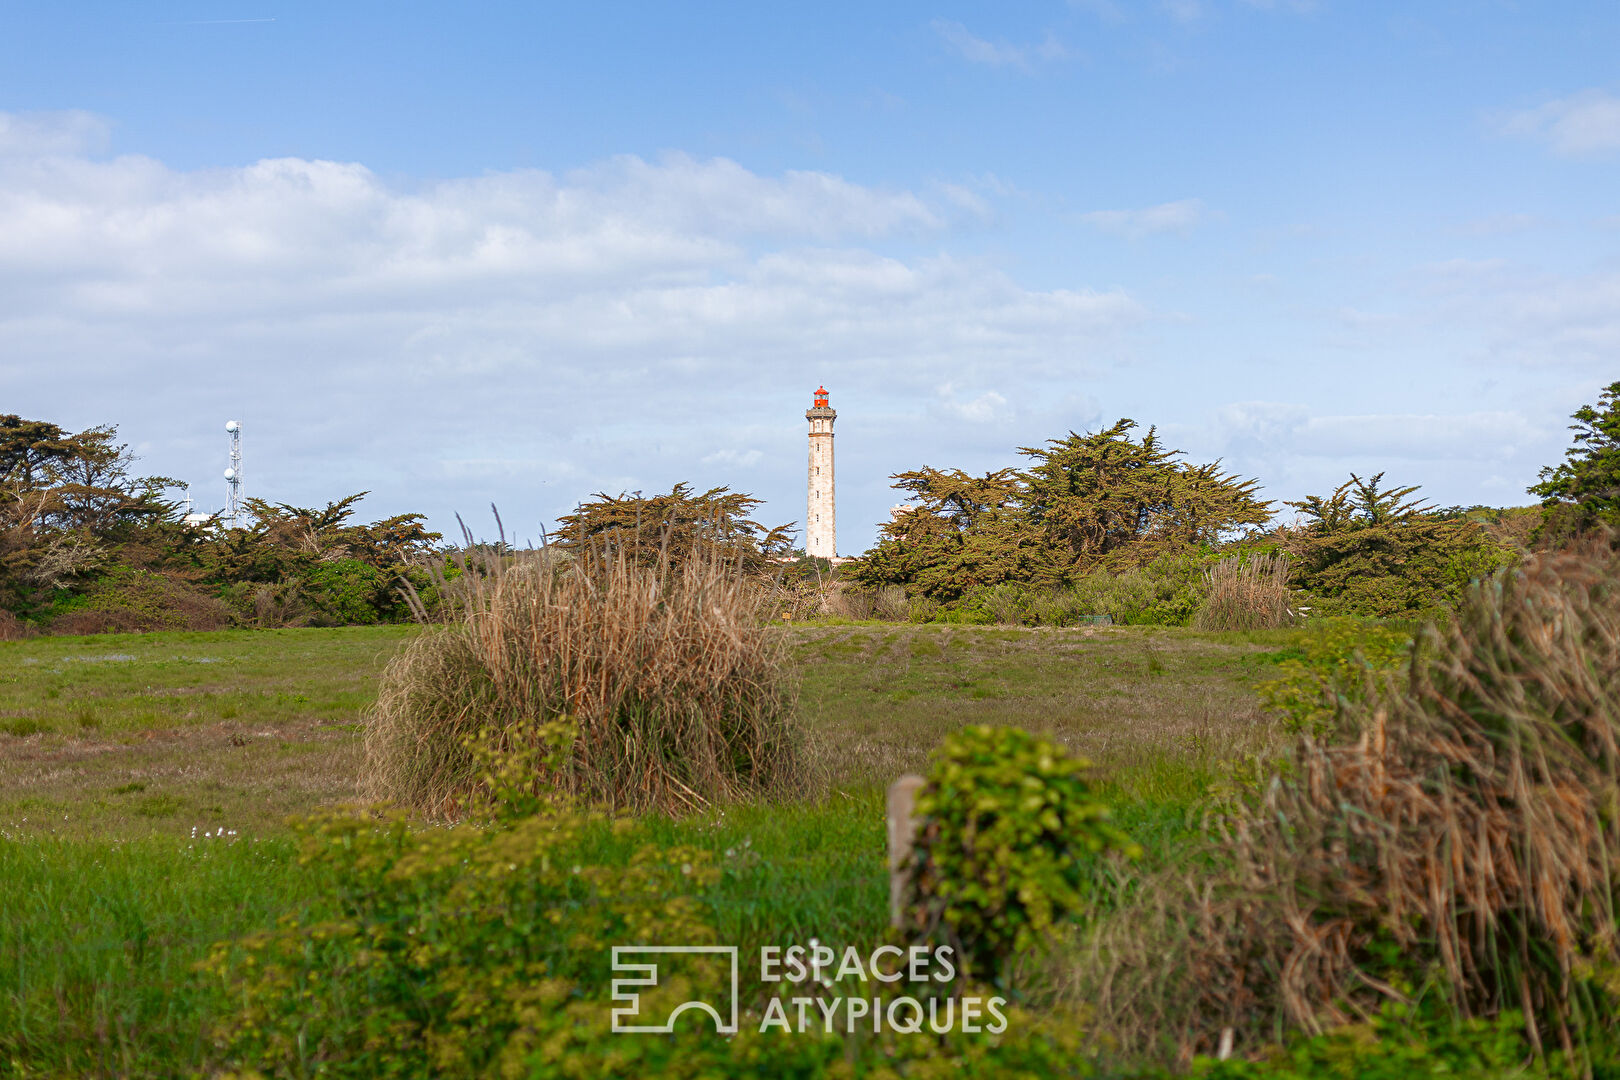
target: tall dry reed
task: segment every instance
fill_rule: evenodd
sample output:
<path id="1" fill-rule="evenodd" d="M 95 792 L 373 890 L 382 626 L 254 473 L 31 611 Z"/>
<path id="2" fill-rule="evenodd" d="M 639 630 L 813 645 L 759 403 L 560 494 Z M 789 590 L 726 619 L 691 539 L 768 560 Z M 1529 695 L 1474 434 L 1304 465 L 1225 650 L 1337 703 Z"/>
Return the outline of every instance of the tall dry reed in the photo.
<path id="1" fill-rule="evenodd" d="M 1291 1030 L 1313 1032 L 1362 1017 L 1433 979 L 1462 1015 L 1487 1016 L 1518 1009 L 1535 1046 L 1580 1054 L 1583 1033 L 1616 1024 L 1616 1013 L 1600 983 L 1617 984 L 1616 870 L 1620 833 L 1620 560 L 1606 549 L 1581 555 L 1545 555 L 1499 578 L 1477 584 L 1447 626 L 1426 628 L 1406 679 L 1374 688 L 1366 703 L 1346 703 L 1343 730 L 1360 733 L 1331 744 L 1302 740 L 1288 764 L 1220 823 L 1220 842 L 1204 853 L 1217 866 L 1136 884 L 1128 916 L 1101 918 L 1074 973 L 1071 989 L 1096 1003 L 1100 1027 L 1126 1048 L 1167 1050 L 1171 1056 L 1253 1050 Z"/>
<path id="2" fill-rule="evenodd" d="M 1234 555 L 1220 560 L 1204 571 L 1207 596 L 1193 619 L 1194 628 L 1202 630 L 1247 630 L 1281 628 L 1293 624 L 1294 613 L 1290 605 L 1288 557 L 1279 553 L 1258 555 L 1247 559 Z"/>
<path id="3" fill-rule="evenodd" d="M 365 791 L 442 815 L 458 814 L 478 783 L 467 739 L 486 731 L 498 752 L 514 739 L 538 739 L 538 725 L 567 717 L 578 730 L 563 767 L 535 780 L 586 800 L 619 808 L 684 811 L 715 802 L 798 790 L 803 774 L 782 637 L 765 628 L 759 589 L 719 558 L 649 568 L 616 554 L 577 553 L 567 557 L 550 548 L 515 555 L 495 550 L 464 561 L 461 573 L 439 583 L 448 622 L 428 629 L 388 663 L 366 732 Z"/>

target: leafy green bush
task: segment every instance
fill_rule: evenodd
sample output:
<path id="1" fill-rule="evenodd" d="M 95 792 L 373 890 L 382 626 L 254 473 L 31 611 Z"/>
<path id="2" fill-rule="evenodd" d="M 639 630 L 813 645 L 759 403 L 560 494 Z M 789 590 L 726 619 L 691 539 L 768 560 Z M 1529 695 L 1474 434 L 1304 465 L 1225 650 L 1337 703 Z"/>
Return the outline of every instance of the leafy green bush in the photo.
<path id="1" fill-rule="evenodd" d="M 1512 562 L 1514 552 L 1494 540 L 1478 521 L 1434 509 L 1410 498 L 1418 487 L 1381 489 L 1382 472 L 1365 481 L 1355 475 L 1328 496 L 1312 496 L 1291 504 L 1309 519 L 1305 527 L 1280 534 L 1293 562 L 1294 584 L 1313 595 L 1316 613 L 1378 617 L 1435 618 L 1460 601 L 1471 581 L 1483 579 Z"/>
<path id="2" fill-rule="evenodd" d="M 319 622 L 334 625 L 369 625 L 406 615 L 406 608 L 397 591 L 394 578 L 375 567 L 352 557 L 318 563 L 303 578 L 303 591 L 319 614 Z"/>
<path id="3" fill-rule="evenodd" d="M 1198 1060 L 1184 1076 L 1198 1080 L 1404 1080 L 1424 1076 L 1454 1076 L 1488 1080 L 1506 1080 L 1548 1075 L 1548 1069 L 1526 1066 L 1531 1050 L 1524 1036 L 1522 1016 L 1511 1011 L 1492 1019 L 1419 1018 L 1411 1006 L 1390 1002 L 1369 1021 L 1308 1038 L 1299 1038 L 1259 1059 Z"/>
<path id="4" fill-rule="evenodd" d="M 1365 700 L 1370 689 L 1381 679 L 1398 671 L 1410 659 L 1414 639 L 1411 631 L 1343 616 L 1312 620 L 1296 645 L 1263 657 L 1277 666 L 1277 675 L 1257 685 L 1256 690 L 1266 706 L 1282 717 L 1289 731 L 1320 736 L 1332 731 L 1348 703 Z"/>
<path id="5" fill-rule="evenodd" d="M 694 896 L 715 878 L 708 856 L 689 849 L 645 850 L 627 867 L 580 866 L 557 856 L 574 848 L 587 819 L 576 815 L 534 816 L 507 826 L 415 831 L 401 814 L 334 813 L 304 825 L 301 862 L 329 869 L 342 909 L 341 917 L 308 925 L 289 918 L 278 929 L 217 946 L 205 966 L 237 1009 L 215 1034 L 223 1065 L 293 1075 L 376 1076 L 478 1076 L 515 1069 L 559 1040 L 565 1045 L 587 1026 L 578 1011 L 582 987 L 607 987 L 609 980 L 602 941 L 701 945 L 713 939 Z"/>
<path id="6" fill-rule="evenodd" d="M 910 875 L 908 925 L 915 934 L 946 939 L 963 959 L 974 978 L 1001 978 L 1011 957 L 1039 945 L 1060 917 L 1079 906 L 1083 855 L 1113 850 L 1134 857 L 1141 850 L 1110 821 L 1109 807 L 1090 797 L 1083 775 L 1089 763 L 1069 755 L 1063 747 L 1015 728 L 998 728 L 971 726 L 947 737 L 939 748 L 915 807 L 918 829 Z"/>
<path id="7" fill-rule="evenodd" d="M 1208 587 L 1203 575 L 1211 559 L 1204 553 L 1162 556 L 1144 565 L 1122 570 L 1100 566 L 1067 586 L 1043 586 L 1014 580 L 969 590 L 940 616 L 945 621 L 961 623 L 1042 626 L 1072 626 L 1091 616 L 1108 615 L 1115 624 L 1152 625 L 1187 625 L 1204 600 Z"/>
<path id="8" fill-rule="evenodd" d="M 705 849 L 653 844 L 647 822 L 613 821 L 617 841 L 638 848 L 627 866 L 593 860 L 591 841 L 609 823 L 554 796 L 537 798 L 524 780 L 536 770 L 528 755 L 508 756 L 490 739 L 475 739 L 471 750 L 485 771 L 484 824 L 416 829 L 400 814 L 337 811 L 301 825 L 301 860 L 331 882 L 338 914 L 315 922 L 287 916 L 271 931 L 217 944 L 199 968 L 232 1007 L 213 1032 L 214 1072 L 330 1077 L 594 1077 L 613 1075 L 694 1078 L 733 1075 L 841 1077 L 885 1067 L 895 1076 L 1087 1076 L 1076 1026 L 1009 1010 L 1004 1038 L 964 1030 L 945 1034 L 823 1029 L 819 1023 L 789 1034 L 764 1027 L 758 992 L 740 1001 L 740 1031 L 722 1038 L 703 1021 L 678 1023 L 673 1034 L 653 1037 L 612 1032 L 612 945 L 718 945 L 711 904 L 723 871 Z M 642 993 L 641 1014 L 668 1017 L 675 1006 L 705 995 L 674 964 L 658 986 Z M 566 734 L 553 728 L 539 734 L 551 769 L 566 751 Z M 873 995 L 864 978 L 856 996 Z"/>
<path id="9" fill-rule="evenodd" d="M 234 621 L 227 605 L 172 577 L 122 564 L 97 581 L 86 594 L 63 606 L 52 620 L 52 629 L 59 633 L 82 633 L 175 630 L 212 630 L 227 627 Z"/>

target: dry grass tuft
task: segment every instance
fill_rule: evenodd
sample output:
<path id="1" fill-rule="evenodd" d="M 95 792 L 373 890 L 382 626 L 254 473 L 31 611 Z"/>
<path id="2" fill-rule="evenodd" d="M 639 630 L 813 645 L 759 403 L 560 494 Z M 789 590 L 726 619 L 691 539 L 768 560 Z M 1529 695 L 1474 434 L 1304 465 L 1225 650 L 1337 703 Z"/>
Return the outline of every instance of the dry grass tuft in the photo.
<path id="1" fill-rule="evenodd" d="M 855 587 L 846 582 L 839 581 L 833 583 L 823 591 L 820 614 L 833 617 L 859 621 L 905 622 L 911 616 L 911 604 L 903 589 L 898 586 L 884 586 L 873 589 Z"/>
<path id="2" fill-rule="evenodd" d="M 1290 607 L 1289 568 L 1286 556 L 1279 554 L 1265 554 L 1245 559 L 1236 555 L 1221 560 L 1203 572 L 1208 595 L 1192 621 L 1195 629 L 1214 631 L 1271 629 L 1293 625 L 1294 614 Z"/>
<path id="3" fill-rule="evenodd" d="M 1302 740 L 1287 769 L 1242 802 L 1221 826 L 1221 869 L 1137 884 L 1128 918 L 1105 918 L 1095 927 L 1071 989 L 1095 1001 L 1103 1029 L 1129 1048 L 1167 1050 L 1180 1059 L 1233 1046 L 1251 1051 L 1291 1029 L 1314 1032 L 1366 1016 L 1428 979 L 1442 979 L 1458 1012 L 1478 1017 L 1519 1009 L 1536 1047 L 1578 1053 L 1584 1025 L 1614 1022 L 1593 985 L 1616 970 L 1615 867 L 1620 841 L 1620 559 L 1607 551 L 1538 557 L 1505 576 L 1477 584 L 1447 627 L 1427 627 L 1405 683 L 1379 687 L 1344 720 L 1354 737 L 1330 746 Z"/>
<path id="4" fill-rule="evenodd" d="M 24 623 L 9 611 L 0 609 L 0 641 L 22 640 L 33 635 L 32 628 Z"/>
<path id="5" fill-rule="evenodd" d="M 487 731 L 500 751 L 552 719 L 570 718 L 579 731 L 563 769 L 535 781 L 614 808 L 679 812 L 715 802 L 798 790 L 804 780 L 781 636 L 766 629 L 760 589 L 721 560 L 695 558 L 678 567 L 647 568 L 623 557 L 545 550 L 514 555 L 485 553 L 438 590 L 449 608 L 447 625 L 428 629 L 387 665 L 366 734 L 365 791 L 441 815 L 454 815 L 465 805 L 477 782 L 466 739 Z"/>

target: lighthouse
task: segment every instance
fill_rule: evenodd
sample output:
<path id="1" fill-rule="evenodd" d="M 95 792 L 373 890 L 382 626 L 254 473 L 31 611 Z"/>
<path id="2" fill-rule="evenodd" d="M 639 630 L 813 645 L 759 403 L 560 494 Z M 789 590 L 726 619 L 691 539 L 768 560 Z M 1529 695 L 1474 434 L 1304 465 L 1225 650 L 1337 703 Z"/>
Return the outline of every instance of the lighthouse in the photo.
<path id="1" fill-rule="evenodd" d="M 805 531 L 805 552 L 810 558 L 836 558 L 836 533 L 833 428 L 837 412 L 829 406 L 827 389 L 820 387 L 815 392 L 813 407 L 804 414 L 809 423 L 809 458 Z"/>

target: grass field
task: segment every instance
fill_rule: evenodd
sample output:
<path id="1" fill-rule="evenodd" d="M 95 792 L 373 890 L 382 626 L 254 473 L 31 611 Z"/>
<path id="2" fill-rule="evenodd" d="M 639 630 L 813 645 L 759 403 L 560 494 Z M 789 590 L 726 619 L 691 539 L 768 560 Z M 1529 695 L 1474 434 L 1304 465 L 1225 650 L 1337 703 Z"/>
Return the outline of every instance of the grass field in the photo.
<path id="1" fill-rule="evenodd" d="M 0 644 L 0 976 L 0 1072 L 162 1076 L 201 1061 L 214 1002 L 189 973 L 210 942 L 268 927 L 287 912 L 319 913 L 330 901 L 319 874 L 296 866 L 286 818 L 354 797 L 362 720 L 384 661 L 413 629 L 387 628 L 55 638 Z M 1062 630 L 849 624 L 787 629 L 801 683 L 799 706 L 818 780 L 816 796 L 799 805 L 730 807 L 683 821 L 645 821 L 642 837 L 710 849 L 728 870 L 712 911 L 722 935 L 743 945 L 776 940 L 871 941 L 887 922 L 882 787 L 904 771 L 920 771 L 942 735 L 971 722 L 1013 724 L 1053 736 L 1092 760 L 1122 823 L 1153 849 L 1173 845 L 1189 809 L 1226 760 L 1275 746 L 1280 734 L 1258 707 L 1251 686 L 1270 672 L 1268 657 L 1304 631 L 1215 636 L 1154 628 Z M 612 863 L 630 853 L 607 829 L 585 840 L 590 857 Z"/>

